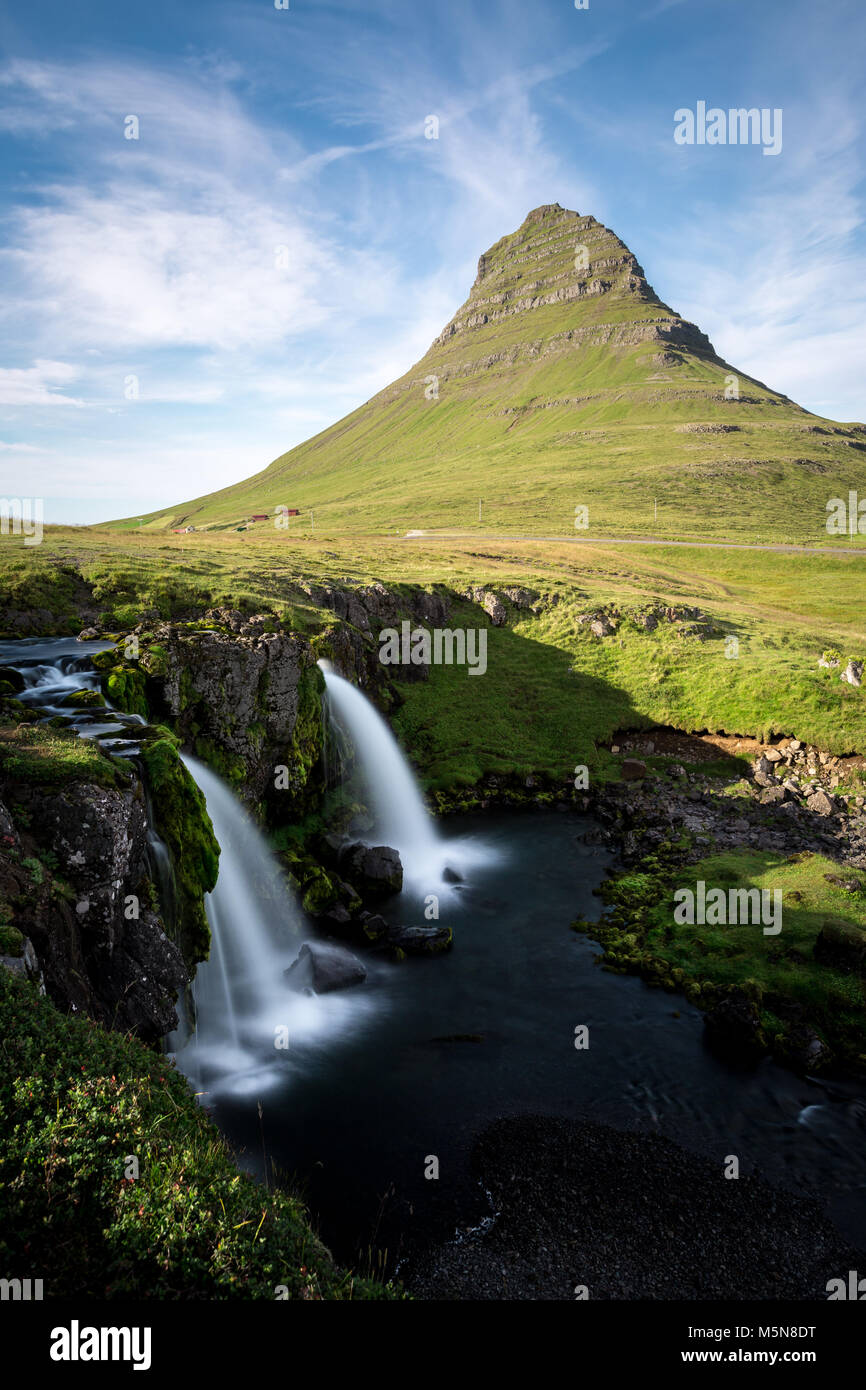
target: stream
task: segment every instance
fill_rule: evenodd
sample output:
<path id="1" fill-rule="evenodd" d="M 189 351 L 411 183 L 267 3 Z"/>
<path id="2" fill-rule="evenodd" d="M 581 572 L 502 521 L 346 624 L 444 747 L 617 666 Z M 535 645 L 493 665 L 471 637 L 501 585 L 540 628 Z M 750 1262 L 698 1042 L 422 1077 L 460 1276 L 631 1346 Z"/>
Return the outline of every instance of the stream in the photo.
<path id="1" fill-rule="evenodd" d="M 284 990 L 281 973 L 310 929 L 293 900 L 261 937 L 253 934 L 243 888 L 252 852 L 234 826 L 247 818 L 233 795 L 211 772 L 185 759 L 207 798 L 222 846 L 220 880 L 208 906 L 211 928 L 222 939 L 196 977 L 197 1003 L 220 1037 L 172 1039 L 178 1062 L 247 1168 L 270 1183 L 287 1180 L 299 1188 L 335 1257 L 359 1269 L 396 1268 L 414 1244 L 447 1237 L 490 1218 L 490 1204 L 469 1171 L 474 1136 L 497 1116 L 529 1113 L 581 1117 L 616 1127 L 654 1131 L 719 1163 L 735 1152 L 743 1170 L 818 1199 L 849 1241 L 866 1248 L 866 1092 L 852 1084 L 801 1079 L 767 1059 L 747 1073 L 716 1059 L 703 1045 L 703 1015 L 683 998 L 600 969 L 596 943 L 568 929 L 574 916 L 598 919 L 601 904 L 593 894 L 613 860 L 608 851 L 583 842 L 593 818 L 571 812 L 517 811 L 451 818 L 434 826 L 441 862 L 458 864 L 464 881 L 441 888 L 439 921 L 454 928 L 454 948 L 446 955 L 400 961 L 365 953 L 368 979 L 352 991 L 307 1000 Z M 111 644 L 62 639 L 0 642 L 0 666 L 15 666 L 28 684 L 20 698 L 45 714 L 72 714 L 81 736 L 96 738 L 111 751 L 134 756 L 141 719 L 109 710 L 70 711 L 59 703 L 68 691 L 100 684 L 89 655 Z M 221 1004 L 239 972 L 238 941 L 268 974 L 255 1003 L 261 1026 L 246 1033 Z M 408 872 L 403 891 L 380 910 L 392 924 L 422 926 L 430 884 Z M 289 1047 L 276 1054 L 273 1029 L 286 1020 Z M 575 1027 L 589 1028 L 589 1048 L 575 1048 Z M 251 967 L 238 998 L 254 998 Z M 431 1157 L 438 1159 L 439 1179 L 425 1178 Z M 263 837 L 247 822 L 261 852 Z"/>

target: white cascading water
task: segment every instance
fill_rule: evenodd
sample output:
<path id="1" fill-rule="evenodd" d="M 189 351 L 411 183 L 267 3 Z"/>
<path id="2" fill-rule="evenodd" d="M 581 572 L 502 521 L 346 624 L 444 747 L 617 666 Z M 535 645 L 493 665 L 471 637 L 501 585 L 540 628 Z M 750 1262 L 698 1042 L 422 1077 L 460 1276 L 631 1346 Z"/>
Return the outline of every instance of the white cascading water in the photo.
<path id="1" fill-rule="evenodd" d="M 417 890 L 442 892 L 445 866 L 460 870 L 492 856 L 475 840 L 443 841 L 438 834 L 407 760 L 386 722 L 367 698 L 350 682 L 337 674 L 327 661 L 319 661 L 325 680 L 331 717 L 354 748 L 356 760 L 375 825 L 375 842 L 389 845 L 399 851 L 404 871 L 404 882 Z"/>
<path id="2" fill-rule="evenodd" d="M 291 991 L 284 972 L 295 959 L 306 933 L 293 890 L 264 838 L 243 805 L 215 773 L 194 758 L 183 755 L 184 764 L 204 795 L 220 850 L 219 873 L 214 890 L 204 898 L 211 935 L 210 958 L 198 966 L 194 980 L 195 1030 L 175 1054 L 180 1068 L 209 1092 L 258 1093 L 286 1078 L 286 1074 L 316 1042 L 343 1035 L 371 1009 L 373 1001 L 347 993 L 307 996 Z M 274 1045 L 280 1030 L 288 1046 Z"/>

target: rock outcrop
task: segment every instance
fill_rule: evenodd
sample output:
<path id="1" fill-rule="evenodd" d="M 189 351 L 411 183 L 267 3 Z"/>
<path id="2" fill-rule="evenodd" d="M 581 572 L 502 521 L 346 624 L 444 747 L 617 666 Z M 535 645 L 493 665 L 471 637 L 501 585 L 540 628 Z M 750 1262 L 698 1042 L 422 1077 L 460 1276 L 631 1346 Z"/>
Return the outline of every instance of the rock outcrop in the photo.
<path id="1" fill-rule="evenodd" d="M 146 813 L 141 787 L 130 768 L 129 786 L 114 788 L 83 782 L 49 788 L 25 781 L 15 786 L 14 816 L 0 803 L 0 897 L 10 920 L 0 931 L 6 937 L 6 952 L 21 971 L 33 977 L 60 1007 L 88 1015 L 108 1026 L 154 1041 L 177 1025 L 175 997 L 189 979 L 179 948 L 168 938 L 155 908 L 156 896 L 148 874 Z"/>

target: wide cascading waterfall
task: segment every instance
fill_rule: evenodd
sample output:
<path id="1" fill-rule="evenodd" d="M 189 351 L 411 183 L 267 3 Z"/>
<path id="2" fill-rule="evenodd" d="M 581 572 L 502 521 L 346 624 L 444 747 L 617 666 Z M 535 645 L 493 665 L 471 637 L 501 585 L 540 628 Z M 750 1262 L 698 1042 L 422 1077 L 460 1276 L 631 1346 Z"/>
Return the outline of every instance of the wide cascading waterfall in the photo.
<path id="1" fill-rule="evenodd" d="M 299 1062 L 301 1052 L 319 1039 L 345 1033 L 353 1016 L 368 1012 L 370 1004 L 339 996 L 307 996 L 293 992 L 284 976 L 308 933 L 295 895 L 268 844 L 244 806 L 214 772 L 194 758 L 184 755 L 182 760 L 204 796 L 220 849 L 219 874 L 214 890 L 204 898 L 211 935 L 210 958 L 198 966 L 193 985 L 196 1027 L 176 1056 L 179 1067 L 209 1092 L 259 1093 L 286 1077 L 287 1071 Z"/>
<path id="2" fill-rule="evenodd" d="M 375 823 L 374 832 L 376 842 L 388 844 L 400 852 L 406 884 L 420 891 L 448 891 L 442 875 L 447 867 L 462 870 L 491 857 L 489 852 L 475 840 L 445 841 L 438 834 L 407 760 L 386 722 L 362 692 L 334 671 L 327 661 L 319 661 L 325 680 L 331 717 L 354 748 L 356 764 L 363 784 L 368 806 Z"/>

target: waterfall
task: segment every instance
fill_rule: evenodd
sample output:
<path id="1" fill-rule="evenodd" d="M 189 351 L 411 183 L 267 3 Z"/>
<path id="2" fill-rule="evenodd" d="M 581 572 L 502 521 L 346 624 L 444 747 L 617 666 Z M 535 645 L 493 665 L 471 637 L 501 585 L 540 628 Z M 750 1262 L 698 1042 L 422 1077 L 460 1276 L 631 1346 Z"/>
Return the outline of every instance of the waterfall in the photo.
<path id="1" fill-rule="evenodd" d="M 351 683 L 338 675 L 324 662 L 319 661 L 325 679 L 331 715 L 353 747 L 379 841 L 395 848 L 400 852 L 405 874 L 411 879 L 424 878 L 432 883 L 440 878 L 445 861 L 443 848 L 409 765 L 387 724 L 368 699 Z"/>
<path id="2" fill-rule="evenodd" d="M 285 970 L 295 959 L 307 933 L 294 893 L 264 837 L 243 805 L 216 774 L 196 759 L 183 754 L 183 762 L 203 794 L 220 849 L 218 882 L 204 899 L 211 935 L 211 957 L 197 967 L 193 987 L 195 1022 L 193 1034 L 175 1056 L 181 1069 L 207 1093 L 258 1094 L 285 1079 L 288 1071 L 301 1063 L 301 1053 L 319 1040 L 347 1034 L 349 1025 L 371 1011 L 372 1000 L 342 995 L 306 996 L 294 993 L 285 979 Z"/>
<path id="3" fill-rule="evenodd" d="M 353 748 L 368 807 L 375 822 L 372 836 L 364 837 L 371 843 L 383 843 L 399 850 L 404 870 L 404 883 L 416 892 L 448 893 L 450 889 L 442 877 L 446 867 L 463 870 L 481 862 L 490 862 L 491 852 L 474 839 L 444 841 L 439 835 L 408 762 L 387 723 L 361 691 L 334 671 L 327 661 L 319 661 L 326 685 L 330 716 Z"/>

